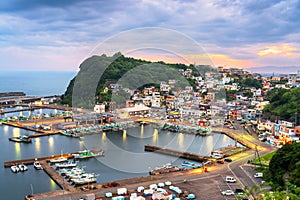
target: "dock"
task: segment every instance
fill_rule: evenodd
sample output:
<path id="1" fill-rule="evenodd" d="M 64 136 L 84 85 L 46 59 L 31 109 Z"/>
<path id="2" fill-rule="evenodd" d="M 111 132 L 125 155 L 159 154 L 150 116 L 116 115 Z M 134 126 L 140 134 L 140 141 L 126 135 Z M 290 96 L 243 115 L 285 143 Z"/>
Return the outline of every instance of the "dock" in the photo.
<path id="1" fill-rule="evenodd" d="M 42 160 L 44 161 L 40 161 L 41 166 L 42 164 L 43 169 L 51 178 L 61 189 L 66 190 L 71 192 L 75 192 L 79 190 L 77 189 L 70 184 L 64 177 L 60 176 L 58 172 L 49 165 L 46 161 L 47 160 Z"/>
<path id="2" fill-rule="evenodd" d="M 57 130 L 47 130 L 31 128 L 31 127 L 23 125 L 17 122 L 2 122 L 3 125 L 6 125 L 14 127 L 21 128 L 25 130 L 34 131 L 32 132 L 36 132 L 38 133 L 27 136 L 30 138 L 33 138 L 38 137 L 52 135 L 59 134 L 61 133 Z"/>
<path id="3" fill-rule="evenodd" d="M 17 164 L 22 164 L 22 163 L 26 165 L 30 165 L 34 163 L 36 161 L 40 161 L 38 162 L 44 161 L 46 162 L 50 160 L 51 159 L 58 158 L 62 156 L 67 158 L 70 159 L 74 158 L 75 157 L 71 154 L 77 154 L 80 152 L 72 152 L 74 153 L 62 154 L 56 155 L 44 157 L 36 158 L 32 158 L 17 160 L 8 161 L 4 162 L 4 167 L 10 167 L 16 164 L 19 165 Z"/>
<path id="4" fill-rule="evenodd" d="M 183 158 L 200 162 L 204 162 L 210 159 L 210 157 L 204 156 L 201 155 L 188 152 L 179 151 L 165 148 L 163 148 L 156 146 L 149 145 L 145 145 L 144 148 L 145 151 L 153 152 L 163 154 L 169 155 L 177 157 Z"/>

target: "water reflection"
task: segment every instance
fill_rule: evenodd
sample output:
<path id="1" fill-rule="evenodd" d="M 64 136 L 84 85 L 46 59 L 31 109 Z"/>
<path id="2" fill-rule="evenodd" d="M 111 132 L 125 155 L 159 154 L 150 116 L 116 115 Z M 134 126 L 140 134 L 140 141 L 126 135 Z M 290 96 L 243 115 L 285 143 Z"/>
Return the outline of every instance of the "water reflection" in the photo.
<path id="1" fill-rule="evenodd" d="M 79 147 L 80 149 L 84 149 L 84 141 L 80 140 L 79 143 Z"/>
<path id="2" fill-rule="evenodd" d="M 106 137 L 106 132 L 103 132 L 102 135 L 102 141 L 105 142 L 107 138 Z"/>
<path id="3" fill-rule="evenodd" d="M 123 137 L 122 135 L 123 141 L 124 142 L 125 142 L 127 137 L 126 130 L 123 131 Z"/>
<path id="4" fill-rule="evenodd" d="M 50 186 L 51 190 L 56 190 L 57 186 L 55 182 L 51 179 L 49 179 L 50 181 Z"/>
<path id="5" fill-rule="evenodd" d="M 9 127 L 8 126 L 4 126 L 4 128 L 3 129 L 5 134 L 7 134 L 9 130 Z"/>
<path id="6" fill-rule="evenodd" d="M 144 132 L 144 125 L 141 125 L 141 138 L 143 138 Z"/>
<path id="7" fill-rule="evenodd" d="M 21 159 L 21 147 L 20 143 L 15 143 L 15 159 Z"/>
<path id="8" fill-rule="evenodd" d="M 40 146 L 40 138 L 35 138 L 35 150 L 39 156 L 41 152 L 40 149 L 41 151 Z"/>
<path id="9" fill-rule="evenodd" d="M 13 137 L 17 137 L 20 136 L 21 130 L 20 132 L 20 128 L 13 128 L 12 133 L 13 131 Z"/>
<path id="10" fill-rule="evenodd" d="M 158 130 L 156 129 L 155 128 L 154 133 L 152 138 L 153 144 L 157 145 L 158 143 Z"/>
<path id="11" fill-rule="evenodd" d="M 184 142 L 184 135 L 181 133 L 179 133 L 178 136 L 178 145 L 179 149 L 184 150 L 185 145 Z"/>
<path id="12" fill-rule="evenodd" d="M 52 136 L 48 138 L 49 149 L 51 153 L 54 153 L 54 139 Z"/>

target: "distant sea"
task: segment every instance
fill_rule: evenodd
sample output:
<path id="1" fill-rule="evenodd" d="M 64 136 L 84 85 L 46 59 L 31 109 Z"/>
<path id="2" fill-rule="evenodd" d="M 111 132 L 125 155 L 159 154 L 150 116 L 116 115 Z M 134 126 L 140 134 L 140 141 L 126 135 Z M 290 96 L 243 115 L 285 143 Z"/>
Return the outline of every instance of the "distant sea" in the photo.
<path id="1" fill-rule="evenodd" d="M 35 96 L 61 95 L 65 92 L 70 81 L 78 73 L 74 71 L 14 71 L 2 71 L 0 74 L 0 92 L 25 92 L 26 95 Z"/>

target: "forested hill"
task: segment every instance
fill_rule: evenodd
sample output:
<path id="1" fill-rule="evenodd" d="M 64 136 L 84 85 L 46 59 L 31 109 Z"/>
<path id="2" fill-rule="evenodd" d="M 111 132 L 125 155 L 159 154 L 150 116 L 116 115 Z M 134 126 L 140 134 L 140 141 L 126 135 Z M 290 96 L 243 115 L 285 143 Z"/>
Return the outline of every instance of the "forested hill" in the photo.
<path id="1" fill-rule="evenodd" d="M 300 153 L 300 143 L 295 143 L 291 144 L 285 144 L 282 148 L 278 149 L 276 153 L 272 158 L 269 165 L 269 172 L 267 177 L 272 185 L 273 189 L 280 191 L 284 190 L 285 192 L 288 188 L 291 199 L 299 199 L 300 193 L 300 159 L 299 161 Z"/>
<path id="2" fill-rule="evenodd" d="M 87 107 L 87 104 L 91 105 L 96 102 L 110 101 L 110 97 L 111 91 L 107 93 L 103 93 L 103 90 L 111 83 L 116 83 L 121 81 L 123 87 L 130 87 L 130 85 L 158 85 L 160 80 L 176 79 L 174 80 L 186 78 L 175 76 L 179 74 L 178 69 L 193 69 L 192 75 L 198 76 L 199 75 L 203 75 L 205 72 L 214 70 L 213 68 L 205 66 L 197 67 L 197 70 L 194 65 L 188 66 L 184 64 L 167 64 L 163 62 L 152 62 L 123 56 L 121 53 L 117 53 L 111 57 L 105 55 L 97 56 L 93 56 L 85 60 L 80 66 L 80 70 L 76 76 L 71 80 L 64 95 L 62 97 L 62 103 L 71 105 L 74 104 L 74 100 L 72 103 L 72 96 L 77 96 L 76 100 L 81 102 L 76 102 L 76 106 Z"/>
<path id="3" fill-rule="evenodd" d="M 279 116 L 283 119 L 291 121 L 295 121 L 295 117 L 297 119 L 295 123 L 299 124 L 300 106 L 300 87 L 295 87 L 297 88 L 292 88 L 288 90 L 280 88 L 271 90 L 267 93 L 267 97 L 266 99 L 270 101 L 270 104 L 265 107 L 264 112 L 267 113 L 271 114 L 271 116 Z"/>

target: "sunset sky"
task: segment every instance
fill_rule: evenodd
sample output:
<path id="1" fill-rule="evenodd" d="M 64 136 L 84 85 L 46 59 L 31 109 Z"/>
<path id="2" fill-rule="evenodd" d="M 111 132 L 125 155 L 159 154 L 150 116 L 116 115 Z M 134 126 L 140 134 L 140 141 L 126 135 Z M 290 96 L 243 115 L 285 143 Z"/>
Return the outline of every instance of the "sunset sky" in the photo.
<path id="1" fill-rule="evenodd" d="M 157 27 L 177 31 L 195 41 L 199 44 L 215 66 L 236 67 L 248 68 L 252 67 L 273 66 L 287 67 L 300 65 L 300 24 L 299 20 L 300 8 L 300 0 L 280 1 L 263 0 L 259 1 L 251 0 L 240 1 L 228 0 L 191 0 L 187 1 L 153 0 L 133 1 L 63 0 L 11 0 L 9 1 L 0 1 L 0 70 L 59 70 L 76 71 L 83 60 L 88 57 L 99 44 L 125 31 L 147 27 Z M 129 55 L 141 58 L 155 60 L 163 60 L 167 62 L 178 62 L 180 59 L 157 53 L 148 54 L 144 52 Z M 199 55 L 187 53 L 185 56 L 196 60 Z"/>

